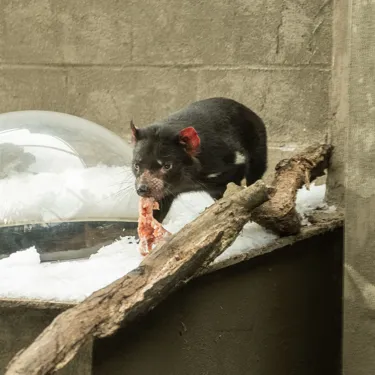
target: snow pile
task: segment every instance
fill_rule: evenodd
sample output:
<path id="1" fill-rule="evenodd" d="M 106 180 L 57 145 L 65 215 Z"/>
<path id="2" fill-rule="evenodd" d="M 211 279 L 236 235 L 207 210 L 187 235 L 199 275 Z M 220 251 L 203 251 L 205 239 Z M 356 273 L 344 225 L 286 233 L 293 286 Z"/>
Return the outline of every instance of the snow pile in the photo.
<path id="1" fill-rule="evenodd" d="M 16 253 L 7 258 L 0 261 L 0 297 L 37 299 L 61 301 L 81 301 L 95 291 L 109 284 L 138 266 L 142 259 L 138 252 L 137 245 L 134 237 L 126 237 L 103 248 L 88 259 L 51 263 L 40 263 L 38 254 L 34 248 L 27 249 Z M 207 207 L 214 202 L 206 193 L 189 193 L 181 196 L 175 201 L 166 219 L 165 228 L 174 233 L 181 229 L 184 225 L 193 220 Z M 77 176 L 57 182 L 55 187 L 52 183 L 43 186 L 55 188 L 65 182 L 63 186 L 68 186 L 67 181 L 74 181 L 74 191 L 84 195 L 86 199 L 100 201 L 98 194 L 101 188 L 109 197 L 111 192 L 102 185 L 109 186 L 120 183 L 113 177 L 121 172 L 115 170 L 105 176 L 99 173 L 104 171 L 95 170 L 90 181 L 88 176 L 81 178 Z M 268 244 L 274 240 L 276 236 L 254 223 L 248 223 L 236 240 L 215 262 L 223 260 L 231 256 L 252 250 Z M 316 208 L 328 209 L 324 203 L 325 185 L 317 186 L 312 184 L 309 191 L 302 189 L 298 192 L 297 201 L 297 209 L 303 217 Z M 29 198 L 17 203 L 16 200 L 0 203 L 0 216 L 12 209 L 18 204 L 19 210 L 24 211 L 28 207 L 30 213 L 39 212 L 41 201 L 33 205 L 32 200 L 37 198 L 37 184 L 34 188 L 23 176 L 19 176 L 19 183 L 30 190 Z M 0 194 L 7 197 L 12 188 L 18 193 L 13 196 L 20 197 L 20 187 L 15 184 L 7 187 L 0 185 Z M 78 208 L 83 209 L 77 202 L 66 203 L 66 215 Z M 47 176 L 38 176 L 42 180 Z M 69 200 L 66 194 L 64 202 Z M 41 195 L 48 193 L 42 190 Z M 9 193 L 3 193 L 6 188 Z M 57 204 L 57 199 L 51 199 Z M 87 207 L 84 212 L 89 212 Z"/>
<path id="2" fill-rule="evenodd" d="M 15 298 L 24 298 L 63 301 L 80 301 L 95 291 L 109 284 L 138 266 L 142 259 L 137 250 L 134 238 L 127 237 L 103 248 L 96 254 L 92 255 L 91 259 L 51 263 L 40 263 L 37 251 L 33 248 L 15 253 L 7 258 L 0 260 L 0 297 Z"/>
<path id="3" fill-rule="evenodd" d="M 134 177 L 129 168 L 118 167 L 96 166 L 98 167 L 68 169 L 60 173 L 45 172 L 32 175 L 25 173 L 16 174 L 10 178 L 0 179 L 0 196 L 8 198 L 0 204 L 0 224 L 8 224 L 24 222 L 49 222 L 74 219 L 123 218 L 125 213 L 131 218 L 138 218 L 138 197 L 134 190 Z"/>

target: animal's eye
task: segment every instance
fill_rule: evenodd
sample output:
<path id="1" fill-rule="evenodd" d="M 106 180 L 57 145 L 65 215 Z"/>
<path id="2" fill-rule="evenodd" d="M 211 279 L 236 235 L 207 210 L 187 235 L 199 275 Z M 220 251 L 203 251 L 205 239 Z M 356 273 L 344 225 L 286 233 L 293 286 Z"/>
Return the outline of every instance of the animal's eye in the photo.
<path id="1" fill-rule="evenodd" d="M 137 171 L 139 171 L 140 167 L 139 168 L 139 164 L 135 163 L 137 164 L 134 164 L 134 169 Z"/>
<path id="2" fill-rule="evenodd" d="M 164 169 L 166 170 L 170 170 L 172 168 L 172 164 L 170 163 L 165 163 L 163 166 Z"/>

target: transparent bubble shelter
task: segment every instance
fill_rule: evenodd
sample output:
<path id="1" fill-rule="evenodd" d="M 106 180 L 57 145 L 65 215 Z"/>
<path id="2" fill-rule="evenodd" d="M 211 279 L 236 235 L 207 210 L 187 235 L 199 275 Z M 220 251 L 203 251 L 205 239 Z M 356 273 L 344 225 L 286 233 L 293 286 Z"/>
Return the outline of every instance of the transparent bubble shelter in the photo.
<path id="1" fill-rule="evenodd" d="M 82 118 L 62 113 L 43 111 L 21 111 L 0 114 L 0 258 L 8 256 L 14 252 L 35 246 L 42 260 L 60 260 L 84 257 L 91 253 L 121 237 L 135 234 L 137 226 L 139 200 L 134 188 L 134 179 L 130 168 L 132 153 L 131 146 L 106 128 Z"/>

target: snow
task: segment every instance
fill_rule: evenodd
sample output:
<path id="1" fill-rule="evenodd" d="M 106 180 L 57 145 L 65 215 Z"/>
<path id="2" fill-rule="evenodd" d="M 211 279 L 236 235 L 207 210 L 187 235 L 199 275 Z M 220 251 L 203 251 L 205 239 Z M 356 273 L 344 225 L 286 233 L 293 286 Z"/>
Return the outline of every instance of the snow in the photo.
<path id="1" fill-rule="evenodd" d="M 63 217 L 67 219 L 87 215 L 99 217 L 108 216 L 121 217 L 124 207 L 132 206 L 132 216 L 138 200 L 132 195 L 133 182 L 127 173 L 117 168 L 99 167 L 64 172 L 59 176 L 53 176 L 49 173 L 39 174 L 32 177 L 20 174 L 0 181 L 0 195 L 9 197 L 6 202 L 0 202 L 0 222 L 18 221 L 26 215 L 29 220 L 49 220 L 53 218 Z M 88 259 L 48 263 L 41 263 L 35 247 L 19 251 L 0 261 L 0 298 L 18 298 L 54 301 L 75 302 L 81 301 L 97 290 L 113 282 L 138 266 L 142 258 L 138 251 L 135 237 L 125 237 L 109 245 L 104 247 Z M 193 220 L 207 207 L 214 202 L 206 193 L 189 193 L 180 196 L 174 203 L 166 219 L 165 228 L 174 233 L 181 229 L 184 225 Z M 270 243 L 278 237 L 254 223 L 248 223 L 234 243 L 220 256 L 214 262 L 219 262 L 231 256 L 252 250 Z M 306 214 L 317 208 L 334 210 L 334 207 L 329 207 L 324 203 L 325 185 L 316 186 L 312 184 L 309 192 L 304 188 L 298 192 L 296 208 L 307 224 Z M 119 190 L 124 194 L 118 195 Z"/>
<path id="2" fill-rule="evenodd" d="M 60 173 L 45 172 L 32 175 L 25 173 L 20 173 L 5 179 L 0 179 L 0 196 L 8 198 L 0 203 L 0 223 L 8 224 L 24 222 L 28 223 L 35 222 L 49 222 L 74 219 L 84 219 L 82 220 L 101 218 L 120 218 L 124 216 L 124 211 L 130 219 L 138 218 L 138 197 L 133 189 L 134 179 L 130 169 L 121 167 L 96 166 L 98 167 L 68 169 Z"/>

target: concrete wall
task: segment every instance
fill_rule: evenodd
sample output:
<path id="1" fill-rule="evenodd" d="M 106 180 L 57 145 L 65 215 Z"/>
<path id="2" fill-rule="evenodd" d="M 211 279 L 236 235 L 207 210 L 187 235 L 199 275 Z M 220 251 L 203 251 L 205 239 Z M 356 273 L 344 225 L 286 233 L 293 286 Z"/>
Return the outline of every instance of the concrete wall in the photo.
<path id="1" fill-rule="evenodd" d="M 122 136 L 127 137 L 129 120 L 132 116 L 136 123 L 142 126 L 197 99 L 220 95 L 236 99 L 251 107 L 263 117 L 268 127 L 273 160 L 287 156 L 289 148 L 279 149 L 284 145 L 299 145 L 326 138 L 330 116 L 328 96 L 329 90 L 331 50 L 331 0 L 209 0 L 205 1 L 93 0 L 68 0 L 61 2 L 50 0 L 2 0 L 0 10 L 0 112 L 27 109 L 44 109 L 66 112 L 85 117 L 110 128 Z"/>
<path id="2" fill-rule="evenodd" d="M 330 107 L 332 115 L 330 137 L 330 141 L 335 147 L 332 155 L 328 178 L 327 179 L 327 200 L 332 204 L 343 207 L 345 200 L 346 151 L 347 131 L 349 124 L 348 82 L 350 58 L 349 54 L 348 41 L 350 30 L 348 19 L 349 15 L 349 0 L 333 0 L 332 35 L 332 73 L 330 89 Z"/>
<path id="3" fill-rule="evenodd" d="M 334 115 L 331 135 L 335 148 L 328 180 L 328 199 L 345 207 L 345 252 L 343 358 L 343 375 L 366 375 L 375 373 L 375 275 L 374 271 L 375 257 L 375 80 L 375 25 L 374 21 L 375 5 L 373 1 L 335 0 L 333 10 L 333 56 L 331 98 L 331 107 Z"/>
<path id="4" fill-rule="evenodd" d="M 344 68 L 348 78 L 346 82 L 347 92 L 348 120 L 342 130 L 346 135 L 345 144 L 343 151 L 346 156 L 346 194 L 345 267 L 346 271 L 344 311 L 344 375 L 366 375 L 375 373 L 375 274 L 374 270 L 375 260 L 375 79 L 375 25 L 374 21 L 375 9 L 375 1 L 342 1 L 340 5 L 348 7 L 347 18 L 341 21 L 347 23 L 349 32 L 346 47 L 348 62 Z"/>

